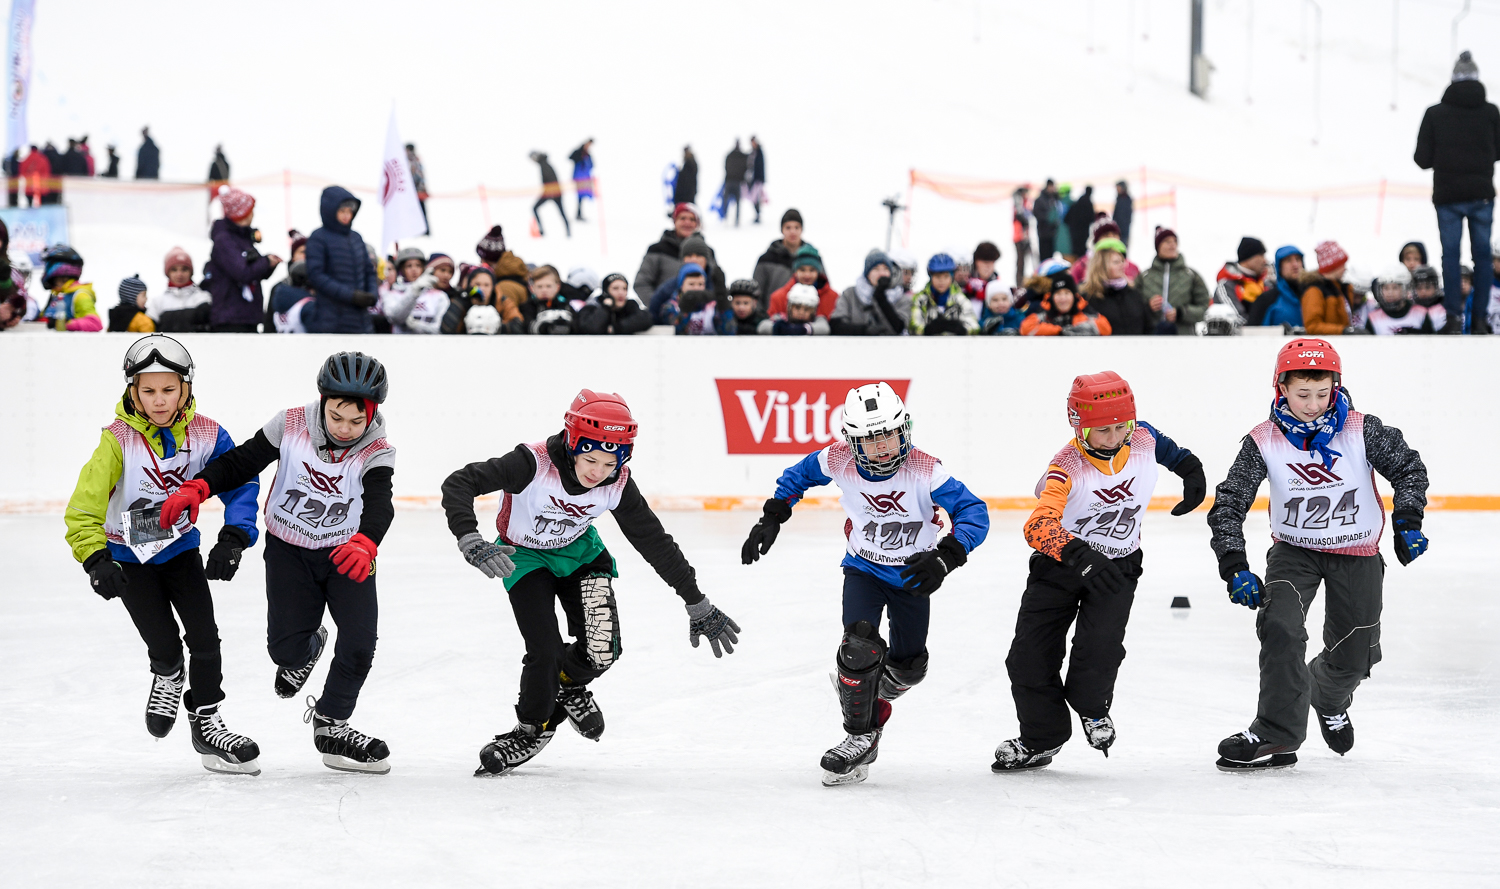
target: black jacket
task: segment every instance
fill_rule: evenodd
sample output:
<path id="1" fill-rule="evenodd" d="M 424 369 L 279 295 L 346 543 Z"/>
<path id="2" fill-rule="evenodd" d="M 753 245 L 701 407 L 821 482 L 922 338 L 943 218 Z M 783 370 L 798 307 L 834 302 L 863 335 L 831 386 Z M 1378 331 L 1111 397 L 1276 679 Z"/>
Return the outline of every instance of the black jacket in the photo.
<path id="1" fill-rule="evenodd" d="M 698 169 L 695 157 L 687 156 L 678 174 L 673 191 L 673 197 L 674 203 L 695 203 L 698 189 L 697 178 Z"/>
<path id="2" fill-rule="evenodd" d="M 737 148 L 732 150 L 726 155 L 725 164 L 725 198 L 733 197 L 737 198 L 739 193 L 739 187 L 745 183 L 748 160 L 748 156 L 742 151 Z"/>
<path id="3" fill-rule="evenodd" d="M 1089 305 L 1110 322 L 1112 336 L 1153 334 L 1155 327 L 1155 320 L 1146 300 L 1132 285 L 1117 289 L 1106 287 L 1101 295 L 1088 296 Z"/>
<path id="4" fill-rule="evenodd" d="M 315 310 L 313 323 L 304 322 L 309 333 L 374 333 L 374 325 L 369 310 L 353 305 L 353 294 L 358 291 L 374 294 L 377 288 L 375 270 L 364 242 L 357 232 L 337 220 L 337 207 L 346 200 L 357 200 L 349 191 L 337 186 L 329 186 L 321 195 L 319 211 L 324 225 L 309 235 L 306 253 L 308 283 L 315 293 Z"/>
<path id="5" fill-rule="evenodd" d="M 1095 215 L 1094 205 L 1092 199 L 1092 187 L 1088 186 L 1067 212 L 1063 221 L 1070 233 L 1074 254 L 1081 256 L 1086 253 L 1088 243 L 1089 229 Z"/>
<path id="6" fill-rule="evenodd" d="M 1500 111 L 1495 104 L 1486 102 L 1485 87 L 1478 81 L 1461 81 L 1450 84 L 1439 103 L 1427 109 L 1420 126 L 1413 160 L 1420 168 L 1433 170 L 1433 201 L 1435 205 L 1492 199 L 1496 196 L 1493 180 L 1495 162 L 1500 159 Z"/>
<path id="7" fill-rule="evenodd" d="M 652 326 L 650 314 L 633 295 L 627 295 L 623 305 L 618 307 L 605 306 L 598 296 L 592 297 L 579 310 L 575 318 L 574 331 L 579 334 L 593 335 L 614 334 L 636 334 Z"/>

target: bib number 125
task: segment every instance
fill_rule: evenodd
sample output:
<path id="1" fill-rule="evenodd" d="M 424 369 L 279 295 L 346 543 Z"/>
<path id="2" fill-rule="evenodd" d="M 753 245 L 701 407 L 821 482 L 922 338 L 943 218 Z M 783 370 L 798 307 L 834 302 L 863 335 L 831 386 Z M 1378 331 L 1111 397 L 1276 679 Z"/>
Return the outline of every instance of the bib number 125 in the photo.
<path id="1" fill-rule="evenodd" d="M 1110 510 L 1095 516 L 1082 518 L 1075 523 L 1074 534 L 1085 536 L 1105 536 L 1120 539 L 1129 538 L 1136 526 L 1136 516 L 1143 507 L 1137 506 L 1119 510 Z M 1084 531 L 1090 522 L 1094 522 L 1094 528 Z"/>

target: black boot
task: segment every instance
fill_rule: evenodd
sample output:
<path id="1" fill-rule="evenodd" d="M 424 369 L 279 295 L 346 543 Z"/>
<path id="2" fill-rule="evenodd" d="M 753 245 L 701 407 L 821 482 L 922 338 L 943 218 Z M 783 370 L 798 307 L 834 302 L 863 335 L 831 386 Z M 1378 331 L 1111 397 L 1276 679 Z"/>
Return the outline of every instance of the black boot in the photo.
<path id="1" fill-rule="evenodd" d="M 560 684 L 556 698 L 556 708 L 550 724 L 557 724 L 560 715 L 565 717 L 577 732 L 587 739 L 598 741 L 602 735 L 605 728 L 604 717 L 593 696 L 586 686 L 567 682 Z"/>
<path id="2" fill-rule="evenodd" d="M 1345 755 L 1354 746 L 1354 732 L 1347 711 L 1334 714 L 1318 714 L 1319 725 L 1322 736 L 1329 748 L 1341 756 Z"/>
<path id="3" fill-rule="evenodd" d="M 193 745 L 202 758 L 202 763 L 207 770 L 221 773 L 259 775 L 258 757 L 259 753 L 258 745 L 251 739 L 228 730 L 224 723 L 219 703 L 194 707 L 189 691 L 188 696 L 188 716 L 191 728 Z"/>
<path id="4" fill-rule="evenodd" d="M 510 732 L 496 737 L 480 751 L 480 766 L 474 777 L 485 777 L 506 774 L 538 755 L 552 739 L 555 731 L 549 724 L 541 724 L 522 721 Z"/>
<path id="5" fill-rule="evenodd" d="M 328 717 L 316 711 L 318 701 L 309 695 L 304 721 L 313 725 L 315 749 L 321 754 L 325 765 L 333 770 L 387 775 L 390 770 L 389 749 L 384 741 L 364 734 L 352 728 L 347 720 Z"/>
<path id="6" fill-rule="evenodd" d="M 1287 745 L 1276 745 L 1264 741 L 1251 731 L 1247 730 L 1228 737 L 1218 747 L 1220 758 L 1215 765 L 1222 771 L 1231 772 L 1252 771 L 1289 768 L 1297 763 L 1296 754 Z"/>
<path id="7" fill-rule="evenodd" d="M 300 667 L 278 669 L 274 683 L 275 693 L 282 698 L 290 698 L 303 688 L 326 647 L 328 633 L 325 627 L 320 627 L 311 640 L 312 650 L 308 661 Z"/>
<path id="8" fill-rule="evenodd" d="M 171 675 L 161 675 L 152 670 L 153 682 L 145 713 L 145 722 L 149 733 L 156 738 L 163 738 L 167 736 L 175 724 L 186 680 L 183 668 L 180 664 Z"/>

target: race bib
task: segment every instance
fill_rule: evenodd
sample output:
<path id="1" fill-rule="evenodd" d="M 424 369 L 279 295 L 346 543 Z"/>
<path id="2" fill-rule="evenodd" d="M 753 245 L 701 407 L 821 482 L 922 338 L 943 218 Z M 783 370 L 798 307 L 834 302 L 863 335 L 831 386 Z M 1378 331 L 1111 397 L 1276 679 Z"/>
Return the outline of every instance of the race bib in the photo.
<path id="1" fill-rule="evenodd" d="M 136 556 L 140 563 L 144 564 L 182 536 L 181 527 L 184 523 L 185 513 L 175 525 L 164 529 L 160 527 L 162 503 L 151 506 L 123 511 L 121 515 L 122 536 L 126 544 Z"/>

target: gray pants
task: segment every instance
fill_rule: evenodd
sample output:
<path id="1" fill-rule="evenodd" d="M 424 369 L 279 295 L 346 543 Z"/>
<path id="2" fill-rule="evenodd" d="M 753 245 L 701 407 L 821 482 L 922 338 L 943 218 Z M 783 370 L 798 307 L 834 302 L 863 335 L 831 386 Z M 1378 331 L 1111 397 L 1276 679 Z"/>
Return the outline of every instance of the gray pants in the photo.
<path id="1" fill-rule="evenodd" d="M 1384 563 L 1380 555 L 1358 556 L 1323 553 L 1277 541 L 1268 552 L 1266 575 L 1266 603 L 1257 616 L 1257 634 L 1260 641 L 1260 692 L 1257 715 L 1250 729 L 1267 742 L 1297 749 L 1306 738 L 1309 705 L 1325 715 L 1343 712 L 1350 706 L 1354 690 L 1381 658 L 1379 639 Z M 1307 643 L 1306 616 L 1322 582 L 1326 587 L 1323 651 L 1305 664 Z"/>

